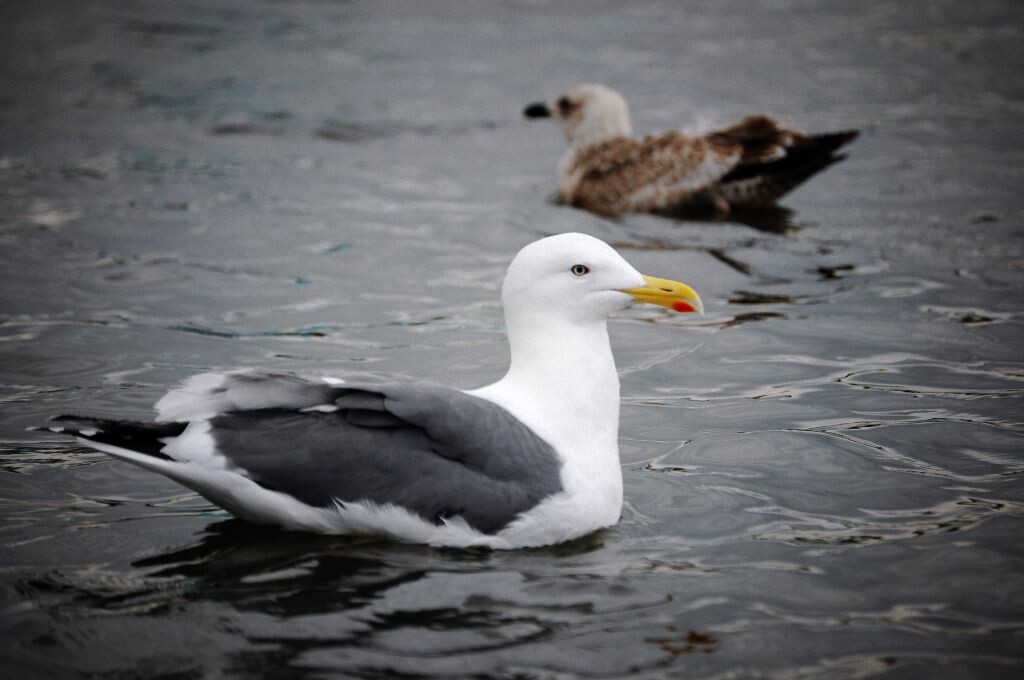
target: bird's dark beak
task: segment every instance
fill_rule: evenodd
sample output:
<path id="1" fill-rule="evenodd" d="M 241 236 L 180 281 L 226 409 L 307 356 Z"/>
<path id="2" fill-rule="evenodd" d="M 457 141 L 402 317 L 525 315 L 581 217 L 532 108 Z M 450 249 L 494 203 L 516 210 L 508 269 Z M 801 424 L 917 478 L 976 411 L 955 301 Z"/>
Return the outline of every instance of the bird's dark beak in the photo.
<path id="1" fill-rule="evenodd" d="M 523 116 L 530 118 L 538 118 L 551 117 L 551 112 L 546 104 L 537 102 L 539 103 L 533 103 L 527 106 L 523 111 Z"/>

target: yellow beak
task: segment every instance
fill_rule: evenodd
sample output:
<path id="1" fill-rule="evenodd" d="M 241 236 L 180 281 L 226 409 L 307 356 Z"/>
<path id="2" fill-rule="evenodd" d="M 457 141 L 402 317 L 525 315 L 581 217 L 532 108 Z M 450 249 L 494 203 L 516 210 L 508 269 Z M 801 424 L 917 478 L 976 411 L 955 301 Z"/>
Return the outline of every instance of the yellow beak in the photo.
<path id="1" fill-rule="evenodd" d="M 633 297 L 635 301 L 654 304 L 666 307 L 682 313 L 690 312 L 703 313 L 703 304 L 698 294 L 690 287 L 683 283 L 667 279 L 663 279 L 647 276 L 643 276 L 646 285 L 637 288 L 627 289 L 623 291 Z"/>

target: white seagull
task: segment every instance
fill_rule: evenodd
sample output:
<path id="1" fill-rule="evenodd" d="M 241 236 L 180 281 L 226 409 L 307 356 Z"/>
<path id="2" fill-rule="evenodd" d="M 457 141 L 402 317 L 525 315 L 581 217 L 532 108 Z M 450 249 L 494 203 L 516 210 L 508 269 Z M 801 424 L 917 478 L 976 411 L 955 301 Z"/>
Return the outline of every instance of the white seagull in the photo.
<path id="1" fill-rule="evenodd" d="M 392 376 L 368 375 L 327 378 L 248 370 L 196 375 L 158 401 L 156 422 L 129 422 L 60 415 L 48 430 L 72 435 L 85 445 L 174 479 L 240 518 L 290 529 L 322 533 L 382 535 L 403 542 L 459 547 L 478 546 L 506 549 L 554 544 L 615 524 L 620 517 L 623 489 L 618 447 L 619 383 L 607 332 L 607 317 L 637 300 L 685 312 L 702 312 L 701 298 L 691 288 L 679 282 L 643 276 L 602 240 L 571 232 L 535 241 L 521 250 L 510 264 L 501 289 L 511 358 L 506 376 L 491 385 L 467 391 Z"/>
<path id="2" fill-rule="evenodd" d="M 524 109 L 525 117 L 553 117 L 561 122 L 570 145 L 558 169 L 558 195 L 562 201 L 609 218 L 627 212 L 678 213 L 706 208 L 724 214 L 735 208 L 768 206 L 818 172 L 846 157 L 835 152 L 859 134 L 853 130 L 811 135 L 787 128 L 766 115 L 752 115 L 729 127 L 696 137 L 676 131 L 652 134 L 640 139 L 633 136 L 629 108 L 620 94 L 602 84 L 580 84 L 550 103 L 533 103 Z"/>

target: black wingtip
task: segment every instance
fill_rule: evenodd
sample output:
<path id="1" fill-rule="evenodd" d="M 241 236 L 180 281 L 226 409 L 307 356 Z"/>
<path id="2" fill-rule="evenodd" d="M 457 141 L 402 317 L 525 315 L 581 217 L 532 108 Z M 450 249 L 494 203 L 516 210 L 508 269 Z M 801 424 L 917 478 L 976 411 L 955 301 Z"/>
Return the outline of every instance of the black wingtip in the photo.
<path id="1" fill-rule="evenodd" d="M 814 142 L 823 150 L 833 151 L 847 145 L 857 138 L 860 134 L 859 130 L 850 129 L 846 130 L 820 134 L 811 136 L 807 139 Z"/>
<path id="2" fill-rule="evenodd" d="M 50 423 L 67 423 L 67 425 L 56 424 L 27 427 L 27 431 L 42 432 L 88 438 L 100 433 L 103 420 L 92 417 L 61 414 L 61 415 L 52 416 L 48 419 Z"/>
<path id="3" fill-rule="evenodd" d="M 62 414 L 60 415 L 52 416 L 48 419 L 52 422 L 100 422 L 99 418 L 88 416 L 82 416 L 67 414 Z"/>
<path id="4" fill-rule="evenodd" d="M 544 103 L 532 103 L 523 109 L 523 116 L 530 118 L 542 118 L 551 116 L 551 111 Z"/>
<path id="5" fill-rule="evenodd" d="M 38 431 L 71 436 L 102 444 L 107 444 L 170 460 L 162 451 L 165 438 L 179 436 L 185 429 L 187 423 L 171 423 L 116 421 L 86 416 L 60 415 L 50 418 L 51 423 L 67 423 L 33 428 Z"/>

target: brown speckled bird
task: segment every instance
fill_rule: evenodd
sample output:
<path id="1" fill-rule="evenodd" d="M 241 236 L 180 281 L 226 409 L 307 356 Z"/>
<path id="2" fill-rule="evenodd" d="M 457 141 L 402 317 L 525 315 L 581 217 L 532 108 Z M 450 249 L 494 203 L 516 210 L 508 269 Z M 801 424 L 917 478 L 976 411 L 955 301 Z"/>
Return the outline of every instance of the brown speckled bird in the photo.
<path id="1" fill-rule="evenodd" d="M 813 175 L 846 156 L 835 153 L 859 134 L 854 130 L 811 135 L 789 129 L 766 115 L 752 115 L 729 127 L 696 137 L 676 131 L 652 134 L 640 139 L 633 137 L 629 111 L 625 100 L 615 91 L 598 83 L 575 86 L 552 103 L 534 103 L 523 111 L 528 118 L 552 117 L 561 121 L 570 145 L 559 166 L 558 189 L 560 200 L 604 216 L 615 216 L 625 212 L 647 212 L 669 214 L 705 209 L 725 214 L 734 208 L 768 206 Z"/>

